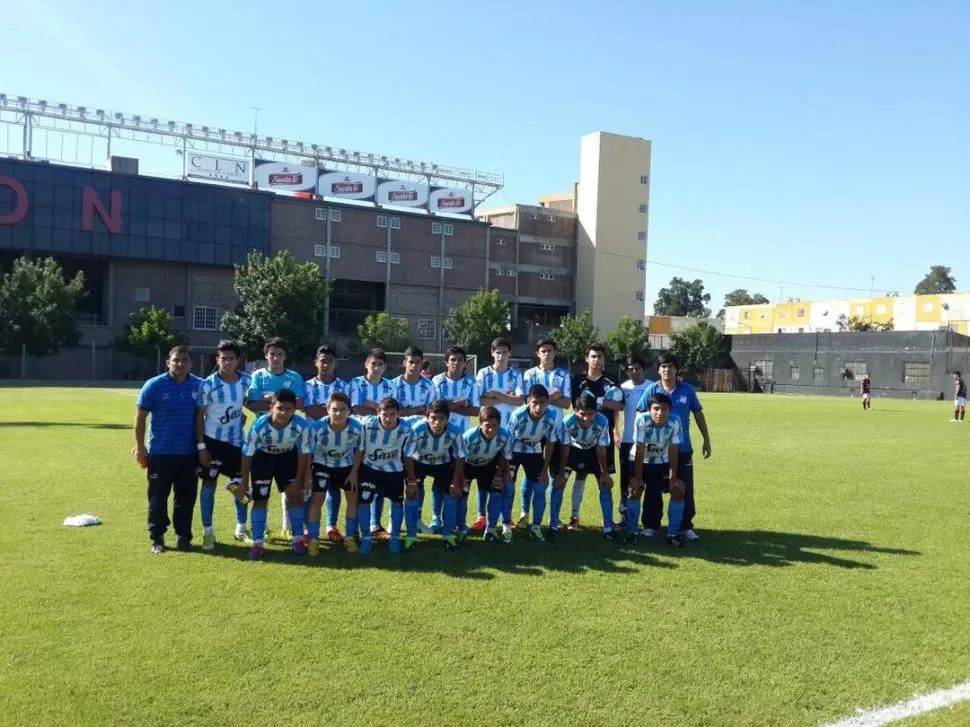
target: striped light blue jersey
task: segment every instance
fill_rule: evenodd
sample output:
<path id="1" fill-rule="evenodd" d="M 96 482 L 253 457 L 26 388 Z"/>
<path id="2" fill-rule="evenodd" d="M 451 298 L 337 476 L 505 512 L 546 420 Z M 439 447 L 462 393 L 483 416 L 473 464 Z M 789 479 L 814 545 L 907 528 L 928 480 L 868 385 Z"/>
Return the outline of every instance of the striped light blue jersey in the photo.
<path id="1" fill-rule="evenodd" d="M 526 371 L 522 378 L 520 393 L 523 397 L 527 397 L 529 389 L 535 385 L 543 385 L 551 395 L 555 391 L 560 392 L 568 401 L 572 401 L 572 391 L 570 375 L 563 368 L 556 368 L 548 371 L 536 366 Z M 552 411 L 558 423 L 562 421 L 564 410 L 559 407 L 550 405 L 548 408 Z"/>
<path id="2" fill-rule="evenodd" d="M 291 389 L 299 399 L 304 396 L 304 382 L 300 374 L 287 368 L 280 374 L 272 374 L 268 368 L 261 368 L 254 371 L 251 376 L 251 382 L 246 401 L 263 401 L 266 394 L 274 394 L 283 389 Z"/>
<path id="3" fill-rule="evenodd" d="M 450 401 L 466 400 L 469 407 L 480 407 L 479 389 L 476 380 L 471 375 L 466 375 L 457 380 L 449 378 L 445 372 L 435 376 L 432 380 L 435 387 L 435 398 Z M 463 431 L 469 427 L 469 417 L 453 412 L 450 415 L 450 423 L 456 425 Z"/>
<path id="4" fill-rule="evenodd" d="M 399 418 L 397 427 L 390 429 L 383 428 L 378 415 L 372 415 L 363 418 L 364 454 L 363 464 L 372 469 L 384 472 L 403 472 L 403 452 L 411 432 L 411 427 L 406 420 Z"/>
<path id="5" fill-rule="evenodd" d="M 243 410 L 246 396 L 251 384 L 250 374 L 240 372 L 238 381 L 230 384 L 222 380 L 218 373 L 214 373 L 203 380 L 198 393 L 198 408 L 205 408 L 204 421 L 205 436 L 240 448 L 244 442 L 243 425 Z"/>
<path id="6" fill-rule="evenodd" d="M 678 418 L 671 415 L 663 426 L 656 426 L 647 412 L 637 413 L 634 429 L 634 443 L 645 445 L 644 457 L 643 462 L 647 464 L 661 465 L 669 463 L 668 445 L 681 445 L 681 424 Z M 637 448 L 633 447 L 630 453 L 629 460 L 635 461 Z"/>
<path id="7" fill-rule="evenodd" d="M 431 431 L 429 422 L 425 419 L 414 424 L 404 452 L 404 456 L 429 465 L 439 465 L 465 458 L 467 454 L 463 437 L 463 431 L 450 422 L 443 433 L 439 436 L 435 436 Z"/>
<path id="8" fill-rule="evenodd" d="M 284 428 L 277 428 L 271 424 L 271 412 L 259 416 L 247 434 L 243 450 L 243 456 L 253 456 L 258 450 L 271 454 L 279 454 L 288 452 L 296 448 L 302 454 L 310 454 L 309 426 L 302 416 L 294 414 L 289 423 Z"/>
<path id="9" fill-rule="evenodd" d="M 577 414 L 571 413 L 565 417 L 562 425 L 563 443 L 584 450 L 596 447 L 608 447 L 610 443 L 610 426 L 609 421 L 605 415 L 597 413 L 592 424 L 588 428 L 584 428 Z"/>
<path id="10" fill-rule="evenodd" d="M 490 440 L 485 439 L 479 426 L 466 431 L 463 436 L 466 449 L 466 463 L 475 466 L 480 466 L 490 463 L 498 454 L 503 454 L 509 459 L 511 455 L 509 448 L 512 436 L 508 429 L 501 426 L 494 437 Z"/>
<path id="11" fill-rule="evenodd" d="M 510 417 L 508 427 L 511 437 L 510 449 L 512 453 L 533 454 L 541 454 L 543 450 L 542 439 L 555 443 L 561 441 L 560 423 L 557 421 L 552 407 L 547 407 L 542 416 L 538 421 L 532 419 L 527 405 L 522 405 L 515 410 Z"/>
<path id="12" fill-rule="evenodd" d="M 359 406 L 363 405 L 365 401 L 370 401 L 375 403 L 379 403 L 384 399 L 395 395 L 394 387 L 389 379 L 383 378 L 376 384 L 372 384 L 363 376 L 358 376 L 351 380 L 350 385 L 350 397 L 353 406 Z"/>
<path id="13" fill-rule="evenodd" d="M 352 466 L 356 454 L 363 448 L 363 425 L 355 418 L 349 418 L 346 427 L 341 431 L 336 431 L 332 427 L 328 416 L 310 423 L 310 447 L 314 463 L 330 468 L 343 468 Z"/>
<path id="14" fill-rule="evenodd" d="M 390 380 L 394 390 L 394 396 L 399 402 L 402 408 L 422 407 L 423 411 L 435 397 L 435 387 L 431 380 L 422 377 L 415 383 L 408 383 L 402 375 Z"/>
<path id="15" fill-rule="evenodd" d="M 510 368 L 505 371 L 496 371 L 493 366 L 479 370 L 476 379 L 480 398 L 486 391 L 495 391 L 512 395 L 521 395 L 522 374 L 519 369 Z M 506 426 L 510 415 L 515 409 L 517 405 L 500 403 L 495 406 L 500 413 L 502 426 Z"/>
<path id="16" fill-rule="evenodd" d="M 350 385 L 344 380 L 337 378 L 328 383 L 324 382 L 315 377 L 306 380 L 304 386 L 304 406 L 308 407 L 316 405 L 327 407 L 332 393 L 341 393 L 350 397 Z"/>

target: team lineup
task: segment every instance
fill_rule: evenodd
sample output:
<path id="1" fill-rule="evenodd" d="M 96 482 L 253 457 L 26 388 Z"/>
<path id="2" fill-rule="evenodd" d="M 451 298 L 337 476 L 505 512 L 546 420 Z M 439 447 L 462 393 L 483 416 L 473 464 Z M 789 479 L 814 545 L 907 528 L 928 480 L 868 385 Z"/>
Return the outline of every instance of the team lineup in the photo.
<path id="1" fill-rule="evenodd" d="M 676 357 L 661 354 L 656 383 L 646 380 L 643 360 L 626 360 L 627 380 L 619 384 L 604 373 L 607 352 L 601 343 L 589 346 L 586 372 L 575 376 L 555 365 L 556 343 L 548 338 L 535 346 L 538 365 L 523 373 L 509 365 L 511 343 L 502 337 L 491 342 L 492 364 L 472 376 L 466 373 L 466 354 L 459 346 L 445 353 L 446 371 L 430 378 L 422 350 L 412 346 L 404 352 L 403 373 L 392 381 L 384 377 L 387 356 L 377 348 L 366 356 L 363 374 L 348 382 L 336 377 L 336 355 L 331 345 L 320 346 L 315 356 L 316 375 L 308 380 L 286 367 L 287 348 L 284 340 L 273 337 L 264 346 L 266 366 L 249 374 L 240 370 L 241 348 L 227 340 L 217 346 L 216 370 L 204 380 L 192 374 L 189 348 L 174 347 L 166 357 L 168 371 L 145 382 L 136 404 L 134 455 L 148 476 L 148 526 L 152 553 L 165 552 L 164 533 L 173 524 L 179 550 L 192 550 L 192 526 L 197 498 L 199 502 L 205 552 L 216 548 L 213 518 L 219 477 L 225 478 L 236 508 L 235 539 L 251 543 L 250 560 L 264 557 L 269 504 L 274 483 L 282 501 L 280 529 L 297 555 L 318 556 L 321 540 L 342 544 L 349 553 L 370 553 L 376 541 L 386 541 L 391 552 L 411 551 L 421 534 L 440 536 L 446 550 L 458 550 L 474 531 L 487 542 L 512 543 L 517 529 L 537 543 L 556 541 L 562 529 L 577 530 L 587 478 L 597 483 L 604 538 L 614 541 L 625 530 L 624 545 L 660 532 L 668 492 L 666 541 L 676 548 L 696 539 L 691 418 L 703 439 L 702 454 L 710 457 L 711 445 L 706 419 L 694 388 L 680 379 Z M 563 505 L 569 479 L 573 479 L 568 520 L 564 524 Z M 468 502 L 474 483 L 476 516 L 469 527 Z M 423 523 L 427 484 L 430 480 L 431 519 Z M 247 409 L 257 417 L 246 431 Z M 615 486 L 617 448 L 619 452 L 619 487 Z M 390 511 L 388 528 L 383 527 L 385 508 Z M 517 480 L 519 514 L 514 518 Z M 171 521 L 167 503 L 174 493 Z M 344 505 L 343 533 L 338 527 Z"/>

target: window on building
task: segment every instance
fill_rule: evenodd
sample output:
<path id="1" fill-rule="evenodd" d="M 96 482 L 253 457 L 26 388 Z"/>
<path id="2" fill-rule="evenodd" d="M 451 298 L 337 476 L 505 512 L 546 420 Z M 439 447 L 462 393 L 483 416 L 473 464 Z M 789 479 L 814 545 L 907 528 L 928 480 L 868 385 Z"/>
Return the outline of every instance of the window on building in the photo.
<path id="1" fill-rule="evenodd" d="M 790 368 L 790 379 L 794 381 L 800 380 L 800 366 L 792 365 Z"/>
<path id="2" fill-rule="evenodd" d="M 638 301 L 643 302 L 644 300 L 644 291 L 639 291 L 639 290 L 635 292 L 635 299 Z"/>
<path id="3" fill-rule="evenodd" d="M 449 257 L 445 257 L 443 260 L 443 264 L 445 269 L 450 270 L 454 268 L 454 262 L 453 258 Z"/>
<path id="4" fill-rule="evenodd" d="M 517 272 L 515 269 L 509 268 L 505 268 L 504 271 L 505 276 L 510 277 L 515 277 L 517 276 Z"/>
<path id="5" fill-rule="evenodd" d="M 765 359 L 761 359 L 754 362 L 753 365 L 756 374 L 758 374 L 764 378 L 769 380 L 773 378 L 773 360 Z"/>
<path id="6" fill-rule="evenodd" d="M 193 328 L 196 330 L 218 330 L 218 317 L 217 308 L 212 306 L 195 306 L 193 310 Z"/>
<path id="7" fill-rule="evenodd" d="M 858 316 L 863 316 L 865 313 L 865 309 L 864 305 L 857 305 L 855 308 L 855 315 Z"/>
<path id="8" fill-rule="evenodd" d="M 642 202 L 639 206 L 639 213 L 642 214 L 646 214 L 648 208 L 647 204 L 643 203 Z"/>
<path id="9" fill-rule="evenodd" d="M 644 231 L 638 231 L 637 234 L 637 240 L 640 241 L 645 241 L 646 239 L 646 232 Z"/>
<path id="10" fill-rule="evenodd" d="M 539 279 L 542 280 L 551 281 L 555 279 L 554 273 L 543 272 L 539 274 Z"/>
<path id="11" fill-rule="evenodd" d="M 783 310 L 779 311 L 778 310 L 777 316 L 779 319 L 783 319 L 787 318 L 787 311 Z"/>
<path id="12" fill-rule="evenodd" d="M 341 250 L 340 246 L 331 245 L 329 248 L 329 257 L 332 259 L 341 259 Z"/>
<path id="13" fill-rule="evenodd" d="M 541 243 L 539 248 L 543 251 L 548 252 L 555 252 L 556 248 L 555 244 L 549 243 Z"/>
<path id="14" fill-rule="evenodd" d="M 387 256 L 386 251 L 382 250 L 378 250 L 376 253 L 375 258 L 378 263 L 387 263 Z"/>
<path id="15" fill-rule="evenodd" d="M 442 224 L 439 222 L 432 222 L 431 229 L 433 235 L 442 235 Z"/>
<path id="16" fill-rule="evenodd" d="M 796 312 L 796 316 L 799 318 L 804 318 L 806 314 L 806 310 L 803 308 L 798 308 Z"/>
<path id="17" fill-rule="evenodd" d="M 454 227 L 452 224 L 444 223 L 442 226 L 443 235 L 447 236 L 454 236 Z"/>
<path id="18" fill-rule="evenodd" d="M 439 256 L 431 256 L 430 261 L 430 268 L 441 268 L 441 260 Z"/>
<path id="19" fill-rule="evenodd" d="M 314 256 L 319 257 L 327 257 L 327 246 L 322 244 L 314 244 Z"/>
<path id="20" fill-rule="evenodd" d="M 879 304 L 877 307 L 877 314 L 880 315 L 885 314 L 887 311 L 887 306 L 884 304 Z"/>
<path id="21" fill-rule="evenodd" d="M 638 259 L 637 264 L 637 269 L 641 271 L 645 271 L 646 265 L 646 261 L 643 259 Z"/>
<path id="22" fill-rule="evenodd" d="M 390 264 L 400 264 L 400 254 L 397 252 L 390 252 Z"/>
<path id="23" fill-rule="evenodd" d="M 853 378 L 858 379 L 868 374 L 868 370 L 867 363 L 855 361 L 845 362 L 845 371 Z"/>
<path id="24" fill-rule="evenodd" d="M 648 185 L 649 183 L 649 175 L 643 174 L 644 175 L 640 175 L 640 184 L 644 185 Z"/>
<path id="25" fill-rule="evenodd" d="M 556 222 L 558 218 L 554 215 L 549 215 L 545 218 L 550 222 Z"/>
<path id="26" fill-rule="evenodd" d="M 436 320 L 432 318 L 419 318 L 417 321 L 417 329 L 418 337 L 423 340 L 435 340 L 437 336 L 437 329 Z"/>
<path id="27" fill-rule="evenodd" d="M 813 381 L 819 382 L 824 381 L 825 376 L 823 367 L 813 367 Z"/>
<path id="28" fill-rule="evenodd" d="M 324 208 L 315 208 L 315 219 L 321 221 L 327 221 L 327 210 Z"/>
<path id="29" fill-rule="evenodd" d="M 376 218 L 376 226 L 379 228 L 387 228 L 388 224 L 388 219 L 386 215 L 378 215 Z"/>
<path id="30" fill-rule="evenodd" d="M 924 302 L 923 305 L 923 311 L 927 313 L 929 313 L 933 312 L 934 308 L 934 304 L 931 302 Z"/>
<path id="31" fill-rule="evenodd" d="M 173 318 L 180 318 L 184 319 L 186 310 L 184 305 L 173 305 Z"/>
<path id="32" fill-rule="evenodd" d="M 930 364 L 923 362 L 905 362 L 904 367 L 903 382 L 909 384 L 927 384 L 930 379 Z"/>
<path id="33" fill-rule="evenodd" d="M 389 225 L 391 229 L 401 229 L 401 221 L 399 217 L 389 217 Z"/>
<path id="34" fill-rule="evenodd" d="M 331 222 L 342 222 L 342 210 L 330 210 L 329 217 Z"/>
<path id="35" fill-rule="evenodd" d="M 505 238 L 498 238 L 495 243 L 499 246 L 506 246 L 506 242 Z"/>
<path id="36" fill-rule="evenodd" d="M 138 302 L 150 302 L 150 289 L 146 287 L 136 287 L 134 293 L 135 300 Z"/>
<path id="37" fill-rule="evenodd" d="M 751 316 L 751 311 L 745 311 L 744 310 L 742 318 L 746 320 L 750 320 Z"/>

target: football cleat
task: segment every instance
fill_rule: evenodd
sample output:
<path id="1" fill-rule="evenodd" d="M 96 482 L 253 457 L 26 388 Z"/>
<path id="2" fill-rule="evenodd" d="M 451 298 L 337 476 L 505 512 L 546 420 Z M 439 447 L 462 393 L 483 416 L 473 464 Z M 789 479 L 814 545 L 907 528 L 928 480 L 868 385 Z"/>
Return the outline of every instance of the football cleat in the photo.
<path id="1" fill-rule="evenodd" d="M 417 529 L 418 533 L 426 535 L 434 534 L 440 532 L 441 527 L 439 522 L 436 526 L 434 519 L 430 525 L 426 524 L 422 521 L 418 521 Z"/>
<path id="2" fill-rule="evenodd" d="M 457 551 L 459 547 L 455 536 L 451 535 L 444 538 L 444 546 L 447 551 Z"/>
<path id="3" fill-rule="evenodd" d="M 623 539 L 623 545 L 634 546 L 638 544 L 638 535 L 634 533 L 630 533 Z"/>
<path id="4" fill-rule="evenodd" d="M 403 549 L 406 551 L 410 551 L 415 547 L 417 540 L 413 537 L 405 537 L 403 545 Z"/>
<path id="5" fill-rule="evenodd" d="M 381 527 L 376 528 L 378 529 L 373 529 L 370 531 L 370 535 L 373 540 L 387 540 L 391 537 L 385 528 Z"/>
<path id="6" fill-rule="evenodd" d="M 503 527 L 502 538 L 502 543 L 509 544 L 513 543 L 513 528 L 507 525 Z"/>
<path id="7" fill-rule="evenodd" d="M 550 527 L 547 531 L 546 536 L 546 540 L 550 542 L 554 542 L 558 537 L 559 531 L 559 527 Z"/>
<path id="8" fill-rule="evenodd" d="M 642 535 L 646 537 L 652 537 L 657 534 L 657 530 L 650 528 L 644 528 L 641 532 Z"/>
<path id="9" fill-rule="evenodd" d="M 700 536 L 692 529 L 687 530 L 682 532 L 681 536 L 688 541 L 696 542 L 700 540 Z"/>
<path id="10" fill-rule="evenodd" d="M 579 517 L 572 517 L 569 522 L 567 526 L 567 530 L 574 531 L 579 530 Z"/>
<path id="11" fill-rule="evenodd" d="M 307 555 L 308 551 L 307 547 L 301 538 L 293 543 L 292 547 L 292 551 L 295 555 L 299 556 L 303 556 Z"/>
<path id="12" fill-rule="evenodd" d="M 311 539 L 307 551 L 308 555 L 312 557 L 317 557 L 320 552 L 320 547 L 318 539 Z"/>
<path id="13" fill-rule="evenodd" d="M 485 542 L 499 542 L 499 537 L 495 530 L 489 530 L 484 533 L 483 540 Z"/>
<path id="14" fill-rule="evenodd" d="M 466 542 L 469 534 L 469 530 L 457 531 L 457 542 L 462 543 Z"/>
<path id="15" fill-rule="evenodd" d="M 245 525 L 237 524 L 235 530 L 234 534 L 234 538 L 236 541 L 245 542 L 247 539 L 247 531 Z"/>
<path id="16" fill-rule="evenodd" d="M 616 540 L 616 534 L 612 531 L 604 531 L 604 536 L 605 540 L 612 542 Z"/>
<path id="17" fill-rule="evenodd" d="M 203 537 L 203 541 L 201 549 L 207 552 L 213 551 L 215 548 L 215 538 L 214 534 L 205 534 Z"/>
<path id="18" fill-rule="evenodd" d="M 264 554 L 264 546 L 261 544 L 253 544 L 251 549 L 247 556 L 248 560 L 258 560 L 262 558 Z"/>
<path id="19" fill-rule="evenodd" d="M 359 546 L 359 553 L 363 555 L 367 555 L 371 552 L 373 540 L 369 536 L 361 539 Z"/>
<path id="20" fill-rule="evenodd" d="M 472 531 L 477 532 L 484 531 L 486 526 L 486 519 L 483 515 L 479 515 L 472 525 L 471 528 Z"/>
<path id="21" fill-rule="evenodd" d="M 666 542 L 673 547 L 678 548 L 683 548 L 685 544 L 682 538 L 678 534 L 673 536 L 667 536 Z"/>
<path id="22" fill-rule="evenodd" d="M 389 541 L 389 548 L 390 552 L 395 553 L 400 552 L 401 548 L 401 543 L 399 537 L 391 537 Z"/>
<path id="23" fill-rule="evenodd" d="M 529 529 L 529 516 L 523 512 L 520 516 L 516 524 L 517 529 L 524 530 Z"/>
<path id="24" fill-rule="evenodd" d="M 340 533 L 338 529 L 334 528 L 328 528 L 326 534 L 326 539 L 331 542 L 339 544 L 344 541 L 344 536 Z"/>
<path id="25" fill-rule="evenodd" d="M 530 539 L 535 542 L 540 543 L 546 542 L 541 530 L 540 526 L 533 526 L 530 531 Z"/>
<path id="26" fill-rule="evenodd" d="M 159 554 L 164 553 L 166 549 L 163 541 L 157 540 L 152 543 L 151 550 L 150 552 L 153 554 Z"/>
<path id="27" fill-rule="evenodd" d="M 346 537 L 343 544 L 348 554 L 356 554 L 358 551 L 358 545 L 357 541 L 355 537 Z"/>
<path id="28" fill-rule="evenodd" d="M 177 543 L 176 547 L 178 551 L 185 552 L 192 552 L 194 548 L 189 539 L 184 537 L 180 537 L 177 539 Z"/>

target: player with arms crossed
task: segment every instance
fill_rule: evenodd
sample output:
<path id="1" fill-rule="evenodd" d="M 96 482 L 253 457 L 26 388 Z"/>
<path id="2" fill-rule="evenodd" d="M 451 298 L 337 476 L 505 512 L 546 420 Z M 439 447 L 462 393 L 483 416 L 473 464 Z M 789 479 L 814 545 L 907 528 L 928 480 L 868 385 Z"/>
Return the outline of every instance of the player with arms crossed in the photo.
<path id="1" fill-rule="evenodd" d="M 230 479 L 227 488 L 234 495 L 241 478 L 242 447 L 244 439 L 243 427 L 245 423 L 244 404 L 252 380 L 249 375 L 238 370 L 240 346 L 234 341 L 222 340 L 217 346 L 217 371 L 203 380 L 199 390 L 196 429 L 197 440 L 205 445 L 198 453 L 202 481 L 201 498 L 201 517 L 203 528 L 203 551 L 212 551 L 215 546 L 213 518 L 217 480 L 220 474 Z M 235 498 L 236 516 L 235 539 L 245 541 L 248 511 L 246 501 Z"/>
<path id="2" fill-rule="evenodd" d="M 650 538 L 659 530 L 663 511 L 663 490 L 669 488 L 671 498 L 668 510 L 668 523 L 667 542 L 677 547 L 684 546 L 679 534 L 684 508 L 685 484 L 677 477 L 678 465 L 678 450 L 681 439 L 680 419 L 671 415 L 671 398 L 663 393 L 653 393 L 646 403 L 648 411 L 638 414 L 635 425 L 635 448 L 631 454 L 634 458 L 634 472 L 629 487 L 629 494 L 627 503 L 628 533 L 623 544 L 632 545 L 637 543 L 640 497 L 645 493 L 645 514 L 647 526 L 643 533 Z"/>
<path id="3" fill-rule="evenodd" d="M 362 534 L 359 553 L 368 554 L 372 547 L 373 530 L 366 530 L 365 522 L 372 522 L 369 511 L 372 503 L 380 496 L 391 502 L 391 527 L 389 549 L 393 552 L 400 552 L 400 533 L 404 512 L 403 507 L 405 484 L 403 452 L 410 435 L 410 424 L 399 416 L 400 406 L 396 399 L 389 397 L 378 403 L 378 414 L 366 417 L 363 422 L 363 456 L 359 479 L 359 498 L 358 517 L 360 521 Z"/>
<path id="4" fill-rule="evenodd" d="M 304 418 L 296 414 L 298 398 L 292 389 L 280 389 L 272 398 L 270 411 L 257 419 L 247 434 L 243 450 L 241 483 L 237 491 L 241 498 L 252 491 L 253 509 L 251 516 L 253 545 L 248 557 L 254 561 L 263 557 L 267 514 L 266 508 L 274 480 L 279 491 L 285 495 L 291 522 L 294 528 L 292 539 L 293 552 L 304 556 L 308 551 L 303 541 L 304 493 L 310 449 L 309 428 Z"/>
<path id="5" fill-rule="evenodd" d="M 515 476 L 519 468 L 523 469 L 525 482 L 533 498 L 530 537 L 537 542 L 544 542 L 541 526 L 546 504 L 545 491 L 549 481 L 549 467 L 560 440 L 561 425 L 549 404 L 549 393 L 543 385 L 535 384 L 528 391 L 526 404 L 516 409 L 510 417 L 508 428 L 511 438 L 509 446 L 512 456 L 511 460 Z"/>
<path id="6" fill-rule="evenodd" d="M 574 491 L 587 476 L 591 475 L 598 479 L 604 531 L 607 540 L 614 540 L 612 519 L 613 503 L 612 493 L 613 479 L 608 470 L 607 452 L 610 446 L 610 432 L 612 427 L 607 417 L 598 411 L 599 404 L 596 397 L 589 393 L 584 393 L 575 401 L 575 411 L 565 417 L 562 427 L 562 445 L 559 462 L 554 462 L 554 477 L 550 508 L 550 525 L 547 535 L 547 540 L 554 541 L 558 535 L 564 490 L 570 473 L 575 473 Z"/>
<path id="7" fill-rule="evenodd" d="M 479 492 L 485 491 L 488 496 L 486 507 L 487 516 L 484 537 L 485 542 L 495 542 L 499 540 L 497 529 L 500 517 L 505 519 L 501 538 L 506 544 L 513 541 L 511 516 L 514 499 L 514 489 L 510 482 L 508 457 L 511 435 L 506 427 L 501 426 L 502 417 L 497 407 L 483 406 L 479 413 L 479 426 L 468 430 L 463 434 L 466 450 L 464 477 L 466 487 L 474 480 Z"/>
<path id="8" fill-rule="evenodd" d="M 308 550 L 310 556 L 319 555 L 320 520 L 323 502 L 340 502 L 340 495 L 333 493 L 342 489 L 347 492 L 347 505 L 346 526 L 356 531 L 358 482 L 363 442 L 363 425 L 357 420 L 350 417 L 350 399 L 346 394 L 336 391 L 330 394 L 327 406 L 327 416 L 310 424 L 310 437 L 312 493 L 309 510 L 307 528 L 310 539 Z M 357 548 L 356 538 L 340 538 L 336 528 L 336 512 L 330 507 L 327 516 L 327 539 L 336 543 L 344 543 L 348 552 L 355 553 Z"/>
<path id="9" fill-rule="evenodd" d="M 556 367 L 555 362 L 557 347 L 554 339 L 549 338 L 538 341 L 535 347 L 538 365 L 524 372 L 520 393 L 525 399 L 529 390 L 536 385 L 542 385 L 547 392 L 549 408 L 557 426 L 561 424 L 565 410 L 570 406 L 572 393 L 570 376 L 565 369 Z M 520 510 L 519 527 L 524 528 L 528 527 L 530 505 L 535 499 L 531 483 L 524 479 L 520 491 L 521 501 Z M 554 456 L 558 455 L 559 445 L 555 447 Z M 543 493 L 549 482 L 544 482 Z M 543 512 L 545 507 L 545 501 L 543 496 Z"/>
<path id="10" fill-rule="evenodd" d="M 407 480 L 405 515 L 407 530 L 404 549 L 409 551 L 416 543 L 417 527 L 420 516 L 420 491 L 426 478 L 432 478 L 432 491 L 443 497 L 443 533 L 446 549 L 456 549 L 459 541 L 467 538 L 467 491 L 463 483 L 463 470 L 466 454 L 463 432 L 458 426 L 449 421 L 450 413 L 449 402 L 440 399 L 432 402 L 428 408 L 426 418 L 412 424 L 410 436 L 404 450 L 404 463 Z M 458 540 L 455 535 L 456 521 L 458 529 Z"/>
<path id="11" fill-rule="evenodd" d="M 955 387 L 954 400 L 954 415 L 950 422 L 960 422 L 964 421 L 967 396 L 967 387 L 966 382 L 962 377 L 961 371 L 954 371 L 953 375 Z"/>
<path id="12" fill-rule="evenodd" d="M 871 410 L 871 380 L 868 373 L 861 379 L 860 390 L 864 412 L 865 411 Z"/>

